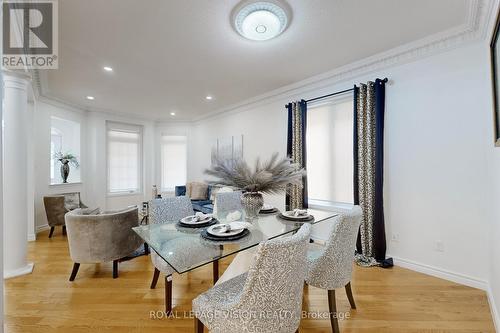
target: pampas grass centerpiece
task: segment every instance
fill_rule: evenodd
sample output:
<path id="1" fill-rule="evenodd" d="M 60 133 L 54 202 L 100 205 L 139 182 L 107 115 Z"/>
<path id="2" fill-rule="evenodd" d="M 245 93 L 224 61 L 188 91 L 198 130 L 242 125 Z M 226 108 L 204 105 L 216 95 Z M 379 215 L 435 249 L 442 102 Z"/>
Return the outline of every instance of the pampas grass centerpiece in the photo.
<path id="1" fill-rule="evenodd" d="M 248 218 L 255 218 L 258 214 L 264 203 L 262 194 L 278 194 L 286 191 L 289 185 L 296 185 L 302 188 L 302 181 L 305 171 L 298 164 L 292 163 L 289 158 L 279 158 L 279 153 L 274 153 L 268 161 L 261 163 L 259 157 L 256 161 L 255 165 L 252 169 L 244 159 L 225 159 L 215 158 L 211 167 L 205 170 L 205 174 L 214 178 L 214 180 L 208 181 L 209 184 L 229 187 L 243 191 L 242 202 Z"/>

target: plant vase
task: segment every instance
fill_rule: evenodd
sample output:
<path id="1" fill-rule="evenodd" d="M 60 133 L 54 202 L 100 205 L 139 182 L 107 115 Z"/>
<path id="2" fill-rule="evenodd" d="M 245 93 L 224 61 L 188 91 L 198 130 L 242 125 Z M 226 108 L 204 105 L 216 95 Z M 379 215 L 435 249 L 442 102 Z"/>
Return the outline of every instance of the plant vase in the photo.
<path id="1" fill-rule="evenodd" d="M 255 219 L 258 215 L 264 204 L 263 194 L 259 192 L 247 192 L 242 194 L 241 199 L 242 205 L 245 211 L 246 215 L 246 219 L 251 220 Z"/>
<path id="2" fill-rule="evenodd" d="M 69 160 L 63 159 L 62 159 L 58 161 L 62 162 L 61 163 L 60 171 L 61 173 L 61 177 L 63 181 L 63 183 L 67 183 L 67 180 L 69 176 L 70 170 L 69 164 Z"/>

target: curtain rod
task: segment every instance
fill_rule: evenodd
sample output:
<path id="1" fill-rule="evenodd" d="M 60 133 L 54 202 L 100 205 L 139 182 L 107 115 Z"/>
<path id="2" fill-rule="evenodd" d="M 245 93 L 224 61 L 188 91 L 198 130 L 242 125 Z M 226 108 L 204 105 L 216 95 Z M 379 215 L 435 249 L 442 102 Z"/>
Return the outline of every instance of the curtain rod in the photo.
<path id="1" fill-rule="evenodd" d="M 357 87 L 355 86 L 352 88 L 341 91 L 325 95 L 307 100 L 306 99 L 306 103 L 307 103 L 321 99 L 334 96 L 337 95 L 351 91 L 352 91 Z M 388 82 L 388 78 L 383 78 L 385 79 L 379 79 L 383 82 L 386 83 Z M 285 105 L 285 108 L 288 108 L 288 105 Z"/>

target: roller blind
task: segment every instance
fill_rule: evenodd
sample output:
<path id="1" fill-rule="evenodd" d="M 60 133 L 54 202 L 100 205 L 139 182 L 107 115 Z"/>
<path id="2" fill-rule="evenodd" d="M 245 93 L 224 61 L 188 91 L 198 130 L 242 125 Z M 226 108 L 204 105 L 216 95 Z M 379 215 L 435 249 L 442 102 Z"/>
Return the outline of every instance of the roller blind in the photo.
<path id="1" fill-rule="evenodd" d="M 180 136 L 162 135 L 161 144 L 161 189 L 166 192 L 173 191 L 176 185 L 186 185 L 187 169 L 187 140 L 186 136 Z"/>
<path id="2" fill-rule="evenodd" d="M 133 193 L 141 191 L 142 169 L 142 127 L 138 126 L 107 122 L 107 165 L 108 193 Z"/>

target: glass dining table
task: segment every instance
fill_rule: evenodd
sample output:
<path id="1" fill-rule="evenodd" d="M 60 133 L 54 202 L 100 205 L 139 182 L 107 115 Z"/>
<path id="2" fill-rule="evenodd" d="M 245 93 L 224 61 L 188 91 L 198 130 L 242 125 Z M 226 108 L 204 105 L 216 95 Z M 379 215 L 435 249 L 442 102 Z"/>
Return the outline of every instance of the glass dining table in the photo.
<path id="1" fill-rule="evenodd" d="M 214 263 L 214 282 L 218 277 L 218 261 L 223 258 L 251 248 L 256 246 L 261 242 L 293 233 L 299 229 L 303 223 L 309 223 L 313 224 L 333 222 L 332 218 L 338 215 L 338 213 L 313 209 L 308 209 L 309 214 L 314 215 L 314 220 L 310 222 L 297 222 L 281 219 L 277 214 L 261 215 L 249 223 L 248 227 L 249 233 L 241 239 L 233 241 L 213 241 L 203 238 L 200 233 L 203 229 L 197 229 L 181 227 L 176 221 L 166 221 L 160 224 L 141 225 L 133 229 L 144 241 L 178 273 L 182 274 L 207 264 Z M 225 219 L 218 216 L 219 223 L 226 223 Z"/>

